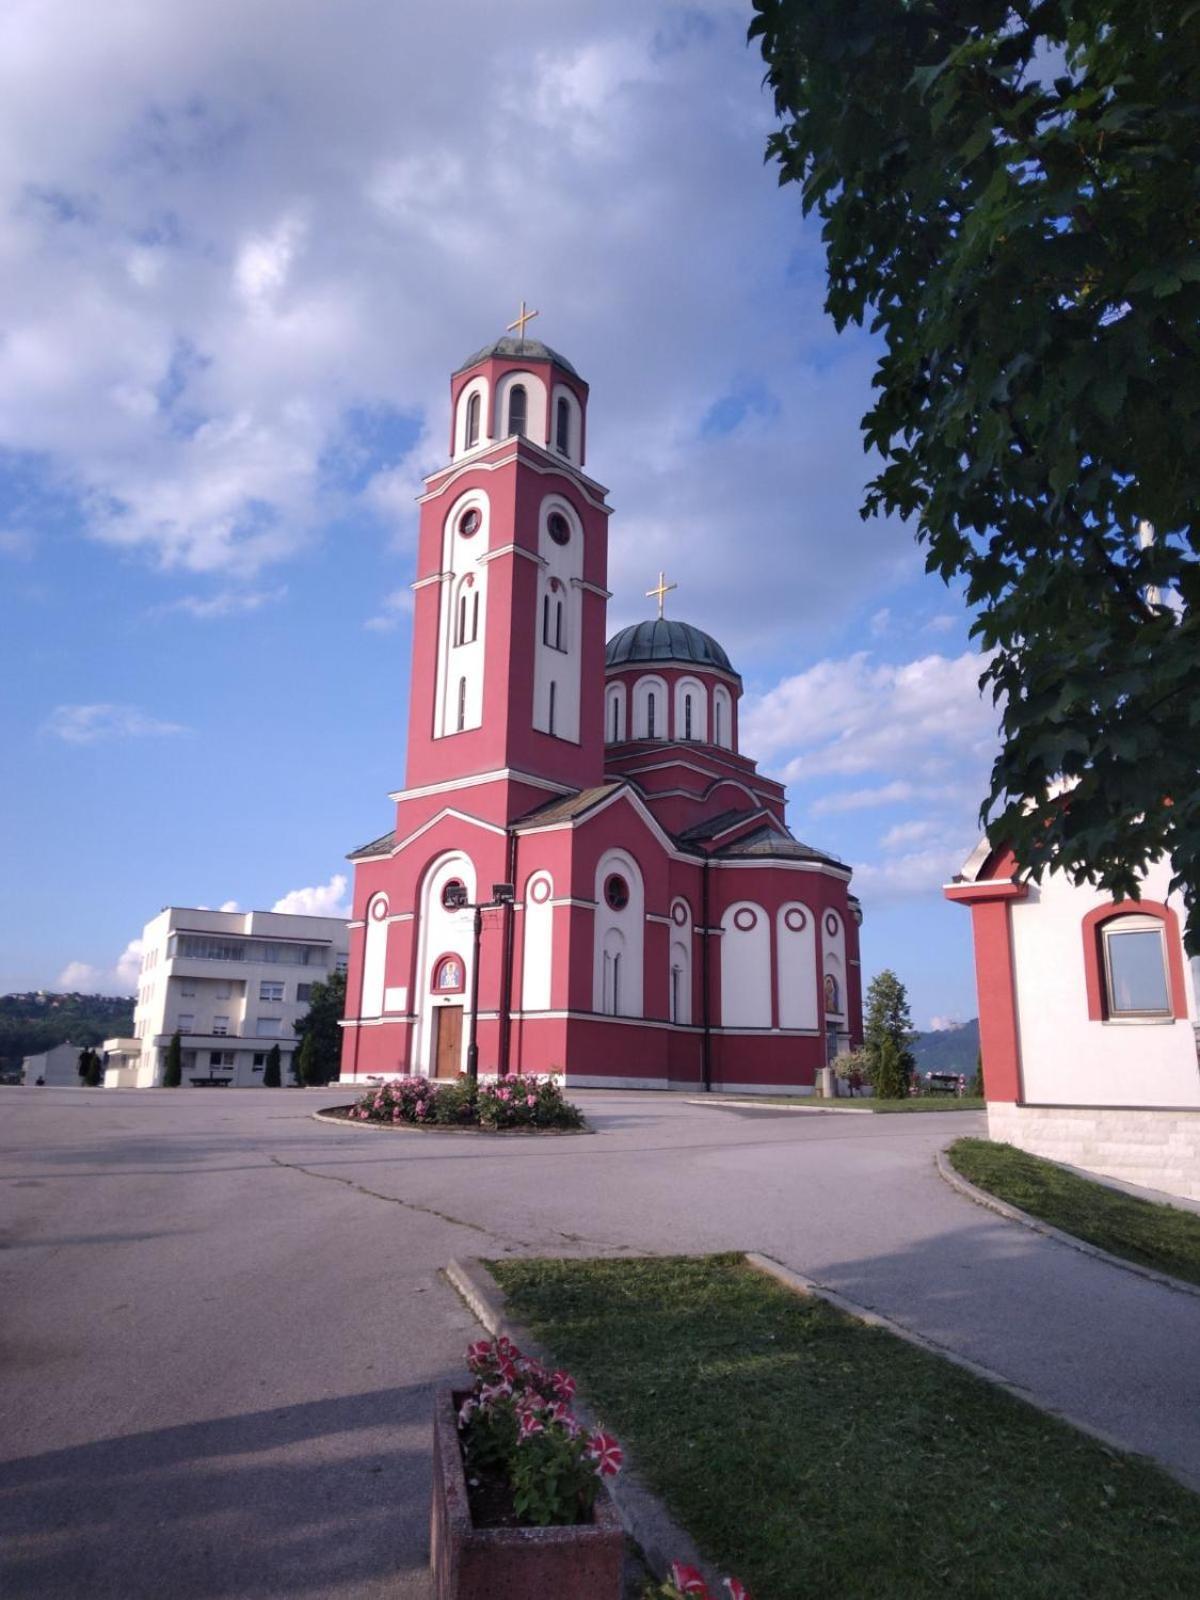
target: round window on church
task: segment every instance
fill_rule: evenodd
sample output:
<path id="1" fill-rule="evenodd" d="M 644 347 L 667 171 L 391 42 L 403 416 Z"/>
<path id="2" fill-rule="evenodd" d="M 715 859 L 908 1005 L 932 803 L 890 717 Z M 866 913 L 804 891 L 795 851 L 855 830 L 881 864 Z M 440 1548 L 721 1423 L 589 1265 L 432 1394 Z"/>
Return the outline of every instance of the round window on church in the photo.
<path id="1" fill-rule="evenodd" d="M 554 511 L 549 514 L 547 522 L 547 530 L 551 539 L 560 546 L 564 546 L 569 543 L 571 530 L 568 520 L 562 512 Z"/>
<path id="2" fill-rule="evenodd" d="M 470 538 L 478 531 L 481 525 L 481 514 L 478 508 L 472 507 L 462 513 L 458 521 L 457 530 L 460 536 L 464 538 Z"/>
<path id="3" fill-rule="evenodd" d="M 629 888 L 627 882 L 621 875 L 615 873 L 609 875 L 605 882 L 604 891 L 605 900 L 608 906 L 615 910 L 623 910 L 629 903 Z"/>

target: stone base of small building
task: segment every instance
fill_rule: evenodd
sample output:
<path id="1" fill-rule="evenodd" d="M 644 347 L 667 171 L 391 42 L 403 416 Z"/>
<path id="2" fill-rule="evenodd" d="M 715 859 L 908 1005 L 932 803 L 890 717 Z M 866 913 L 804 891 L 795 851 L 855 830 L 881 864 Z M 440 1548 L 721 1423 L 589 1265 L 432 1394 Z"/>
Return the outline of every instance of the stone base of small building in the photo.
<path id="1" fill-rule="evenodd" d="M 1111 1107 L 1041 1107 L 999 1102 L 988 1105 L 988 1127 L 991 1140 L 1008 1143 L 1027 1152 L 1115 1179 L 1194 1200 L 1200 1200 L 1200 1111 Z"/>

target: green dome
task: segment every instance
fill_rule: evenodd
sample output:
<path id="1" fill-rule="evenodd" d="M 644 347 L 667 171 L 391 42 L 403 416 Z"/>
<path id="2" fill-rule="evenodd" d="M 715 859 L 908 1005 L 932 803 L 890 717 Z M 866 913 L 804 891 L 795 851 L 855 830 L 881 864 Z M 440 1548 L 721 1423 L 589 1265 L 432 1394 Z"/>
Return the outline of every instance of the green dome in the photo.
<path id="1" fill-rule="evenodd" d="M 606 648 L 606 667 L 611 668 L 641 663 L 671 662 L 715 669 L 738 677 L 723 647 L 707 633 L 688 623 L 673 619 L 659 619 L 638 623 L 625 628 L 608 641 Z"/>
<path id="2" fill-rule="evenodd" d="M 505 334 L 471 356 L 455 372 L 464 371 L 486 360 L 494 358 L 520 360 L 547 361 L 552 362 L 575 377 L 579 376 L 571 363 L 547 345 L 535 339 L 520 339 L 512 335 Z"/>

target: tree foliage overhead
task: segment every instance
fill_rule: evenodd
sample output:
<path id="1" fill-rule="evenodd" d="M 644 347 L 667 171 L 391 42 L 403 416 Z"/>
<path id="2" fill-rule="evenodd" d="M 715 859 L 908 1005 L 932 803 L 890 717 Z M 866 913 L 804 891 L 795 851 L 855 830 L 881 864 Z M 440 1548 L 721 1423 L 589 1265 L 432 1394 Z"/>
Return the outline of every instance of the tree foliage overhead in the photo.
<path id="1" fill-rule="evenodd" d="M 767 151 L 823 221 L 828 273 L 826 307 L 839 328 L 866 321 L 883 339 L 874 406 L 863 421 L 865 444 L 883 459 L 862 509 L 913 518 L 931 571 L 964 582 L 1004 734 L 982 819 L 1035 877 L 1053 863 L 1120 896 L 1136 896 L 1138 872 L 1165 852 L 1189 907 L 1189 944 L 1200 948 L 1200 697 L 1196 693 L 1200 591 L 1200 249 L 1200 5 L 1194 0 L 756 0 L 751 35 L 760 39 L 781 124 Z M 1047 790 L 1060 776 L 1074 782 L 1068 804 L 1054 803 Z M 1143 521 L 1156 530 L 1152 545 L 1139 537 Z"/>

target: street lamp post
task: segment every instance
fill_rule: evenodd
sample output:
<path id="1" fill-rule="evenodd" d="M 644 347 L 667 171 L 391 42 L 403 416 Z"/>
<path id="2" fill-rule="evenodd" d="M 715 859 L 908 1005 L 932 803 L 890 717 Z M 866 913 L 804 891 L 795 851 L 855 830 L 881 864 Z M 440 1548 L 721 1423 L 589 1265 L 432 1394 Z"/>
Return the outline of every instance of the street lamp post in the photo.
<path id="1" fill-rule="evenodd" d="M 470 1012 L 466 1073 L 469 1081 L 476 1084 L 478 1077 L 477 1015 L 478 1011 L 480 956 L 484 910 L 512 906 L 515 898 L 514 884 L 498 883 L 492 885 L 492 899 L 469 905 L 465 885 L 450 885 L 447 894 L 447 904 L 450 909 L 471 909 L 473 913 L 473 935 Z"/>

